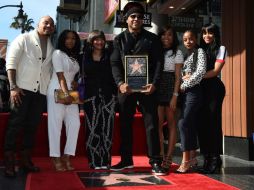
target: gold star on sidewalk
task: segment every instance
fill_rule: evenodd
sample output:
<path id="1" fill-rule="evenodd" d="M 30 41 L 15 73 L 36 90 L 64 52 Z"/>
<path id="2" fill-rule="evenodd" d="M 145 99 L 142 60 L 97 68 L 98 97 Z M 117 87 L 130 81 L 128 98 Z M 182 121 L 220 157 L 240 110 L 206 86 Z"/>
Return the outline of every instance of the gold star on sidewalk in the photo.
<path id="1" fill-rule="evenodd" d="M 129 175 L 112 173 L 107 176 L 89 177 L 82 177 L 80 178 L 92 179 L 90 180 L 95 179 L 95 180 L 97 179 L 104 180 L 103 186 L 109 186 L 114 185 L 125 182 L 132 183 L 137 183 L 149 185 L 153 185 L 157 183 L 154 183 L 150 182 L 146 180 L 143 179 L 145 178 L 153 176 L 153 175 L 142 174 L 134 175 Z"/>

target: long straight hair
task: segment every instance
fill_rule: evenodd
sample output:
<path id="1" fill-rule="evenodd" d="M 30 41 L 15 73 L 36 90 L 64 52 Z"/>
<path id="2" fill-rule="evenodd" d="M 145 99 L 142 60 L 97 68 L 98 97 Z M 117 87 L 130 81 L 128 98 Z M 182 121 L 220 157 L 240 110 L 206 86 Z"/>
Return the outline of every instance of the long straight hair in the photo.
<path id="1" fill-rule="evenodd" d="M 205 25 L 204 25 L 201 30 L 200 43 L 201 48 L 202 48 L 208 53 L 213 54 L 211 55 L 216 56 L 221 45 L 220 29 L 219 28 L 216 24 L 212 23 L 210 23 Z M 203 34 L 207 32 L 212 33 L 214 36 L 214 40 L 213 42 L 209 44 L 205 43 L 204 39 L 203 38 Z"/>
<path id="2" fill-rule="evenodd" d="M 167 25 L 165 26 L 160 29 L 159 30 L 158 36 L 159 36 L 161 40 L 161 36 L 165 34 L 166 32 L 171 30 L 173 34 L 173 41 L 171 49 L 173 50 L 173 54 L 175 55 L 179 44 L 179 42 L 176 31 L 175 30 L 171 25 Z"/>

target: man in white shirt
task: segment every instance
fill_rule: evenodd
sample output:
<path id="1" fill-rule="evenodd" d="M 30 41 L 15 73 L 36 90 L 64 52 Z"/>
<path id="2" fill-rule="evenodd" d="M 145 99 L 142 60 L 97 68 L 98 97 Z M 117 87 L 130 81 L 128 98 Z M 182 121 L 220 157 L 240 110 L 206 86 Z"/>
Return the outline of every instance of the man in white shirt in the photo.
<path id="1" fill-rule="evenodd" d="M 15 161 L 16 141 L 21 128 L 23 131 L 23 141 L 21 145 L 21 161 L 20 166 L 27 172 L 38 172 L 39 168 L 33 165 L 31 158 L 31 153 L 34 143 L 35 132 L 40 121 L 44 107 L 46 104 L 46 94 L 47 88 L 52 72 L 52 57 L 53 47 L 49 36 L 54 32 L 54 20 L 49 16 L 43 16 L 40 20 L 37 29 L 29 33 L 19 35 L 12 43 L 8 55 L 6 67 L 10 84 L 10 90 L 11 110 L 9 120 L 6 131 L 4 147 L 4 159 L 5 169 L 4 173 L 6 177 L 16 177 L 15 168 Z"/>

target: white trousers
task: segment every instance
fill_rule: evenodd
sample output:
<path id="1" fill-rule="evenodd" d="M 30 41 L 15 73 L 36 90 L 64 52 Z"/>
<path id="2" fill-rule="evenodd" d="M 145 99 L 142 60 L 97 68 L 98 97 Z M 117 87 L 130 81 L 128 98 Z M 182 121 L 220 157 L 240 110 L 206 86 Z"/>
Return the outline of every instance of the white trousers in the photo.
<path id="1" fill-rule="evenodd" d="M 58 104 L 54 102 L 54 98 L 52 98 L 48 96 L 48 127 L 49 147 L 50 157 L 59 157 L 61 156 L 60 145 L 61 133 L 63 125 L 63 123 L 65 124 L 66 134 L 66 142 L 64 150 L 64 154 L 71 155 L 75 155 L 76 148 L 78 136 L 80 125 L 80 121 L 78 105 L 77 104 L 73 104 L 69 105 Z"/>

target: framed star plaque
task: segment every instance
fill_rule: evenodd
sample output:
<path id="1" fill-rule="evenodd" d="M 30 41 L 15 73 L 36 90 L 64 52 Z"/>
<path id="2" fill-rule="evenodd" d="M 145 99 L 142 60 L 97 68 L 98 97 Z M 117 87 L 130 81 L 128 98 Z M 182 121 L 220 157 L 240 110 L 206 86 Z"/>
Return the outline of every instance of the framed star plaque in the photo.
<path id="1" fill-rule="evenodd" d="M 134 92 L 139 92 L 143 90 L 143 86 L 147 85 L 148 83 L 148 56 L 146 55 L 128 55 L 126 56 L 125 57 L 125 65 L 124 63 L 125 69 L 125 83 L 127 83 Z"/>

